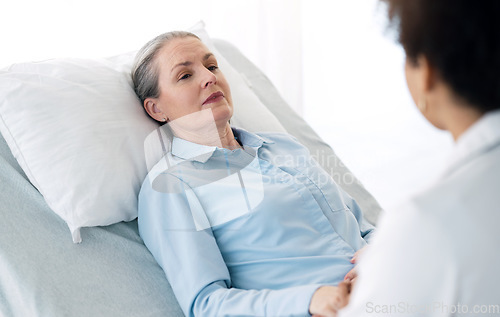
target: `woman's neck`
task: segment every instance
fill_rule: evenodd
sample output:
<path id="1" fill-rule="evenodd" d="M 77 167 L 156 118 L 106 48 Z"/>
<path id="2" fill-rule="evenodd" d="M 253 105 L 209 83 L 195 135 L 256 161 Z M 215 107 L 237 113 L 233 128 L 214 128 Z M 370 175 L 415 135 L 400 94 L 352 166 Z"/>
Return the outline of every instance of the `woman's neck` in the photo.
<path id="1" fill-rule="evenodd" d="M 218 132 L 221 144 L 221 147 L 232 150 L 239 148 L 241 148 L 241 146 L 236 139 L 229 123 L 225 123 L 227 124 L 218 131 Z"/>
<path id="2" fill-rule="evenodd" d="M 442 120 L 446 128 L 451 134 L 454 140 L 457 141 L 464 132 L 466 131 L 482 117 L 483 113 L 477 110 L 473 107 L 469 105 L 459 104 L 451 104 L 444 107 L 443 108 L 447 111 L 443 111 Z"/>
<path id="3" fill-rule="evenodd" d="M 455 94 L 450 86 L 441 80 L 435 82 L 435 84 L 432 90 L 427 96 L 428 105 L 426 110 L 424 112 L 424 116 L 435 126 L 440 129 L 446 130 L 451 133 L 454 140 L 457 141 L 463 133 L 467 130 L 482 117 L 483 113 L 478 110 L 464 99 Z"/>
<path id="4" fill-rule="evenodd" d="M 236 140 L 230 125 L 229 122 L 224 122 L 222 126 L 218 126 L 214 121 L 211 113 L 198 112 L 198 113 L 191 114 L 169 122 L 169 125 L 176 137 L 198 144 L 230 149 L 242 148 Z"/>

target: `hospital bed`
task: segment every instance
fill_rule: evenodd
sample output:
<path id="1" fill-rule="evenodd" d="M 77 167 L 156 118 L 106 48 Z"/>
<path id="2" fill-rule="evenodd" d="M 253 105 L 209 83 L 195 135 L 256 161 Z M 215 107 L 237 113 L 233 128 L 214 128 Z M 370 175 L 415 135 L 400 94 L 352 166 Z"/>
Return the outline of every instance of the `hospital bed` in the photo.
<path id="1" fill-rule="evenodd" d="M 138 233 L 136 220 L 118 222 L 110 225 L 83 227 L 79 233 L 83 242 L 74 244 L 65 222 L 49 205 L 30 175 L 34 171 L 23 169 L 13 154 L 4 128 L 0 143 L 0 315 L 5 317 L 16 316 L 121 316 L 183 316 L 165 275 L 143 243 Z M 232 124 L 250 130 L 285 130 L 303 143 L 322 166 L 350 195 L 354 197 L 365 212 L 365 216 L 371 223 L 375 223 L 381 207 L 336 155 L 332 148 L 321 139 L 299 114 L 293 111 L 279 94 L 269 79 L 234 46 L 227 41 L 215 39 L 211 43 L 233 68 L 240 77 L 246 89 L 252 92 L 268 110 L 264 115 L 277 122 L 273 128 L 264 116 L 259 120 L 251 109 L 238 109 L 237 102 Z M 130 64 L 125 63 L 122 74 L 127 77 L 127 68 Z M 5 109 L 0 114 L 5 126 Z M 104 205 L 101 212 L 106 212 Z"/>

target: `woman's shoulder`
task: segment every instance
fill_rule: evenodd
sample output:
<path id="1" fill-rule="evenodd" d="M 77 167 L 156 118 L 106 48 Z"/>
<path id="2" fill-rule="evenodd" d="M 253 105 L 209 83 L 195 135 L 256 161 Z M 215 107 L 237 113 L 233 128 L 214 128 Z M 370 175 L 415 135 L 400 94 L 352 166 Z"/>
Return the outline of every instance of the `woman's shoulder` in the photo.
<path id="1" fill-rule="evenodd" d="M 144 193 L 149 193 L 153 192 L 158 193 L 177 193 L 182 192 L 178 189 L 181 188 L 184 182 L 179 175 L 179 169 L 192 162 L 182 162 L 186 164 L 173 164 L 176 160 L 170 154 L 166 154 L 149 170 L 141 186 L 140 195 L 144 195 Z"/>
<path id="2" fill-rule="evenodd" d="M 424 190 L 413 196 L 409 202 L 418 211 L 417 215 L 428 222 L 434 222 L 439 224 L 443 231 L 458 241 L 464 239 L 464 244 L 470 236 L 482 236 L 487 237 L 487 232 L 495 232 L 497 225 L 500 221 L 500 215 L 497 211 L 500 204 L 500 197 L 497 192 L 500 187 L 500 168 L 497 163 L 491 165 L 491 157 L 482 157 L 466 164 L 451 174 L 446 174 Z M 494 238 L 491 236 L 482 242 L 488 244 L 488 239 Z"/>
<path id="3" fill-rule="evenodd" d="M 260 132 L 256 134 L 265 140 L 271 141 L 268 143 L 273 143 L 279 146 L 288 146 L 304 148 L 304 145 L 301 144 L 297 138 L 290 134 L 286 132 Z"/>
<path id="4" fill-rule="evenodd" d="M 301 144 L 299 140 L 292 135 L 285 132 L 267 132 L 263 133 L 258 133 L 259 136 L 268 141 L 268 142 L 263 144 L 263 149 L 274 155 L 292 157 L 304 157 L 304 160 L 310 156 L 310 152 L 308 148 Z"/>
<path id="5" fill-rule="evenodd" d="M 480 206 L 496 206 L 500 205 L 500 196 L 496 193 L 500 187 L 500 166 L 497 161 L 500 161 L 500 146 L 488 153 L 463 162 L 461 165 L 449 170 L 445 170 L 445 173 L 430 186 L 415 196 L 414 201 L 427 206 L 431 205 L 445 207 L 448 209 L 475 209 Z"/>

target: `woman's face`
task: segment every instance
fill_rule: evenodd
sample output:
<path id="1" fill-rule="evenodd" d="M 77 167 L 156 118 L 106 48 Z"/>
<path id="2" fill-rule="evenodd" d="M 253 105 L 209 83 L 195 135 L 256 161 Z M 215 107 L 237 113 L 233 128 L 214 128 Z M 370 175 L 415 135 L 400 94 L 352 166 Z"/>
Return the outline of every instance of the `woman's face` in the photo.
<path id="1" fill-rule="evenodd" d="M 160 121 L 166 117 L 170 122 L 189 114 L 210 108 L 217 126 L 225 126 L 233 113 L 233 107 L 229 85 L 219 68 L 215 57 L 201 41 L 193 37 L 173 38 L 162 48 L 156 58 L 156 62 L 159 69 L 158 83 L 160 91 L 159 98 L 149 98 L 145 100 L 145 107 L 152 117 Z"/>

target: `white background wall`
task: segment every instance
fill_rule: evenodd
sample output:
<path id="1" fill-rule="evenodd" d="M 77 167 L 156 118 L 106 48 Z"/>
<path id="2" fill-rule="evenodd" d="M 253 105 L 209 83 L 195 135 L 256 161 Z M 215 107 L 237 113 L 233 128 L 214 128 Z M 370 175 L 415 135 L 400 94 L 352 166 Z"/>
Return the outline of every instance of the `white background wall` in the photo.
<path id="1" fill-rule="evenodd" d="M 376 9 L 377 0 L 153 0 L 132 1 L 128 0 L 1 0 L 0 37 L 0 67 L 19 62 L 61 57 L 98 57 L 114 55 L 138 49 L 148 40 L 161 33 L 174 29 L 185 29 L 203 19 L 211 36 L 228 40 L 233 43 L 269 76 L 283 96 L 298 113 L 302 115 L 331 146 L 385 207 L 390 207 L 428 182 L 439 169 L 451 144 L 451 138 L 429 126 L 417 112 L 411 101 L 405 85 L 403 69 L 404 53 L 384 31 L 383 17 Z"/>

